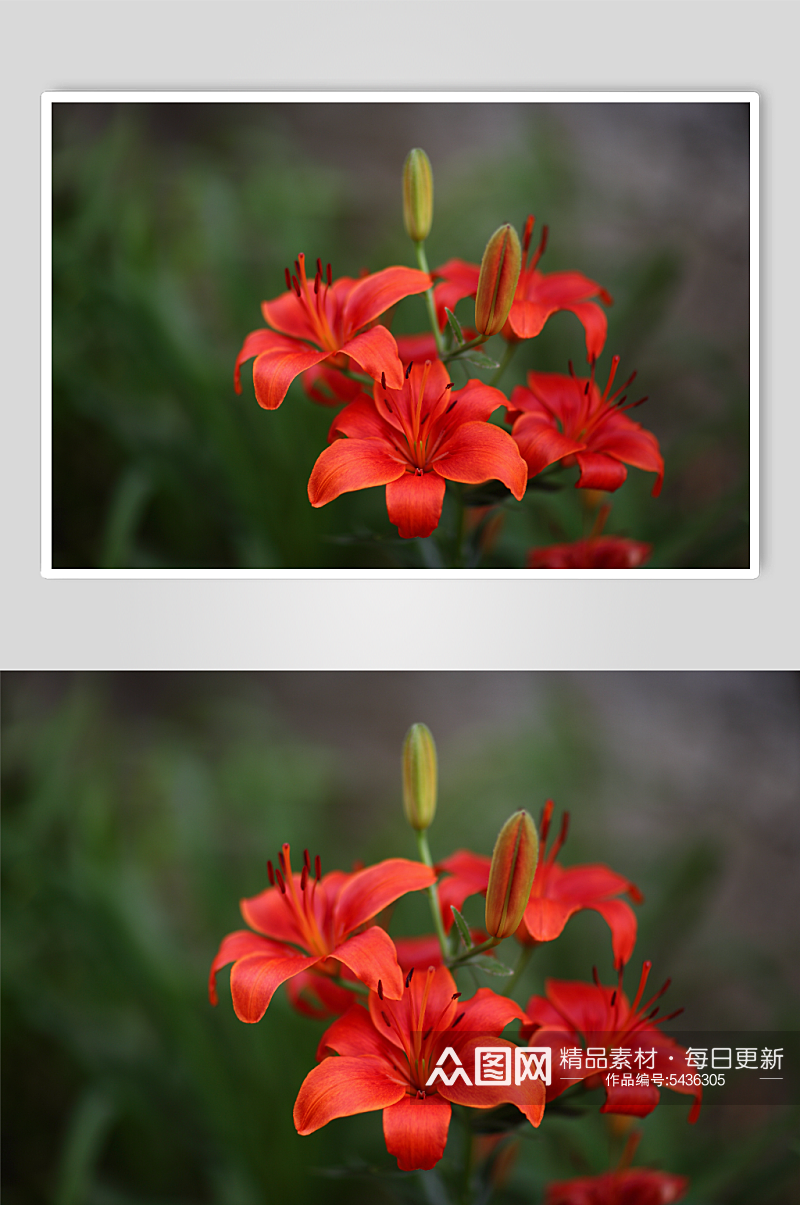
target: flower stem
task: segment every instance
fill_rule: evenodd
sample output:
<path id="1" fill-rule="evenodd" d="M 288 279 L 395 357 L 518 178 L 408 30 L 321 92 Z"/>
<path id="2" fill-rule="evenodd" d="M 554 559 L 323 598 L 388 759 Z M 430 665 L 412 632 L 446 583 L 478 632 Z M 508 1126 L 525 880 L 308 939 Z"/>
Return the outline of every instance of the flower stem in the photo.
<path id="1" fill-rule="evenodd" d="M 489 385 L 496 386 L 504 373 L 515 353 L 518 346 L 518 342 L 509 342 L 503 356 L 497 369 L 489 382 Z"/>
<path id="2" fill-rule="evenodd" d="M 534 946 L 530 945 L 523 945 L 513 974 L 506 985 L 505 995 L 510 995 L 513 989 L 526 968 L 532 954 Z"/>
<path id="3" fill-rule="evenodd" d="M 449 959 L 447 964 L 451 969 L 468 964 L 472 956 L 492 949 L 501 943 L 499 938 L 491 937 L 486 941 L 475 946 L 461 954 Z"/>
<path id="4" fill-rule="evenodd" d="M 475 338 L 457 346 L 450 352 L 441 356 L 444 363 L 446 363 L 457 358 L 463 352 L 479 346 L 487 342 L 487 336 L 483 334 L 479 334 Z"/>
<path id="5" fill-rule="evenodd" d="M 429 318 L 437 349 L 437 354 L 440 359 L 444 359 L 444 346 L 441 333 L 439 330 L 433 293 L 433 285 L 425 292 L 425 297 Z M 417 260 L 420 270 L 430 275 L 430 272 L 424 246 L 424 239 L 415 242 Z"/>
<path id="6" fill-rule="evenodd" d="M 444 929 L 439 903 L 438 890 L 435 882 L 428 887 L 428 892 L 435 929 L 439 942 L 444 962 L 448 958 L 447 939 Z M 426 865 L 433 868 L 433 863 L 428 844 L 426 830 L 417 830 L 416 834 L 418 847 L 421 860 Z"/>

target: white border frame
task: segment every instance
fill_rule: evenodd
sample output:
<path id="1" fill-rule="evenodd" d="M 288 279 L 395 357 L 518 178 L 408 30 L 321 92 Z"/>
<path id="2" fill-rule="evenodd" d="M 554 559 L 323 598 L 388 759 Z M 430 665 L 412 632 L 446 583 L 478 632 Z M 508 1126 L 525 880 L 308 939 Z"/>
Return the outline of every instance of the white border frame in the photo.
<path id="1" fill-rule="evenodd" d="M 43 92 L 41 98 L 41 575 L 46 578 L 191 579 L 509 579 L 517 580 L 534 579 L 756 579 L 759 575 L 759 94 L 753 91 L 563 92 L 299 92 L 287 91 L 239 92 L 142 91 L 71 91 Z M 52 105 L 59 103 L 316 103 L 571 103 L 748 103 L 750 114 L 750 563 L 747 569 L 534 570 L 530 569 L 264 569 L 242 570 L 208 569 L 53 569 L 52 562 Z"/>

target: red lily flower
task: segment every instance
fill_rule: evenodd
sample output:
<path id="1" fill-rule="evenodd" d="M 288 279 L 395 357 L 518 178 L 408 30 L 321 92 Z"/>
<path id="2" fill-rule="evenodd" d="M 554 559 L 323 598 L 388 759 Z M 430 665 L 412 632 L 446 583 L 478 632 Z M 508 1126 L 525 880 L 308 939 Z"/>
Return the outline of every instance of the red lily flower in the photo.
<path id="1" fill-rule="evenodd" d="M 565 569 L 600 568 L 631 569 L 640 567 L 652 553 L 652 545 L 623 537 L 611 536 L 598 536 L 572 542 L 535 548 L 528 553 L 527 564 L 528 568 Z"/>
<path id="2" fill-rule="evenodd" d="M 641 1168 L 629 1168 L 549 1184 L 546 1189 L 544 1205 L 670 1205 L 683 1197 L 690 1186 L 688 1178 L 659 1171 Z"/>
<path id="3" fill-rule="evenodd" d="M 528 1021 L 520 1029 L 525 1042 L 534 1037 L 536 1046 L 551 1046 L 553 1074 L 546 1093 L 549 1101 L 574 1083 L 577 1071 L 570 1069 L 568 1078 L 561 1074 L 558 1056 L 562 1048 L 575 1048 L 581 1037 L 587 1047 L 602 1049 L 609 1067 L 611 1063 L 608 1052 L 614 1049 L 640 1049 L 647 1052 L 654 1051 L 652 1066 L 648 1064 L 647 1078 L 657 1072 L 666 1080 L 681 1066 L 686 1067 L 685 1050 L 658 1029 L 657 1025 L 683 1012 L 681 1008 L 657 1021 L 653 1018 L 659 1009 L 650 1007 L 668 988 L 670 980 L 645 1004 L 640 1004 L 652 963 L 645 961 L 634 1002 L 630 1003 L 621 988 L 622 971 L 616 989 L 601 985 L 595 973 L 595 984 L 570 981 L 546 980 L 546 997 L 532 996 L 526 1007 Z M 605 1085 L 606 1100 L 600 1111 L 644 1117 L 654 1110 L 660 1098 L 659 1088 L 651 1084 L 613 1085 L 606 1078 L 608 1071 L 584 1070 L 580 1074 L 589 1087 Z M 695 1096 L 688 1120 L 693 1124 L 699 1114 L 702 1087 L 675 1083 L 672 1090 Z"/>
<path id="4" fill-rule="evenodd" d="M 578 487 L 608 491 L 617 490 L 627 477 L 626 463 L 658 474 L 652 493 L 656 497 L 661 491 L 664 467 L 657 440 L 653 434 L 631 420 L 624 411 L 646 399 L 624 406 L 626 396 L 619 397 L 635 377 L 635 373 L 611 396 L 610 391 L 620 358 L 615 355 L 606 387 L 602 395 L 594 380 L 594 364 L 590 379 L 577 378 L 570 367 L 571 375 L 528 372 L 528 387 L 517 386 L 512 392 L 507 418 L 513 423 L 512 433 L 528 466 L 530 478 L 549 465 L 574 455 L 581 470 Z"/>
<path id="5" fill-rule="evenodd" d="M 598 358 L 604 347 L 608 322 L 604 312 L 592 298 L 598 297 L 608 305 L 614 300 L 600 285 L 579 273 L 570 271 L 544 274 L 537 270 L 538 263 L 546 247 L 547 230 L 545 226 L 539 246 L 526 263 L 534 220 L 532 214 L 526 221 L 522 242 L 523 264 L 508 319 L 501 333 L 505 339 L 529 339 L 539 334 L 548 318 L 560 309 L 573 312 L 584 325 L 588 362 Z M 435 286 L 434 294 L 440 326 L 443 330 L 446 321 L 445 306 L 452 311 L 462 297 L 476 295 L 480 266 L 457 259 L 452 259 L 431 273 L 444 282 Z"/>
<path id="6" fill-rule="evenodd" d="M 209 996 L 212 1004 L 217 1004 L 216 972 L 232 961 L 231 992 L 234 1010 L 239 1019 L 253 1024 L 261 1019 L 277 987 L 294 976 L 305 976 L 291 997 L 296 1002 L 313 981 L 313 993 L 326 1012 L 337 1012 L 347 1005 L 330 979 L 344 966 L 357 979 L 374 989 L 381 980 L 385 994 L 393 999 L 401 998 L 404 983 L 391 938 L 379 925 L 363 928 L 378 912 L 408 892 L 426 888 L 436 877 L 429 867 L 402 859 L 391 859 L 349 875 L 335 871 L 321 878 L 319 857 L 312 877 L 309 853 L 305 850 L 302 874 L 292 874 L 289 843 L 283 843 L 277 869 L 268 861 L 268 871 L 273 887 L 239 904 L 244 918 L 254 931 L 240 930 L 225 936 L 210 969 Z M 312 969 L 316 972 L 315 982 L 306 977 Z"/>
<path id="7" fill-rule="evenodd" d="M 443 363 L 426 360 L 424 365 L 409 364 L 402 389 L 390 388 L 384 381 L 374 389 L 374 401 L 364 395 L 346 407 L 333 422 L 330 433 L 331 445 L 318 457 L 307 487 L 312 506 L 321 507 L 345 492 L 385 484 L 388 516 L 403 538 L 430 535 L 440 520 L 446 479 L 475 484 L 496 478 L 505 483 L 518 500 L 523 496 L 526 483 L 525 466 L 510 435 L 487 420 L 493 411 L 506 402 L 503 393 L 473 378 L 454 395 Z"/>
<path id="8" fill-rule="evenodd" d="M 431 284 L 429 274 L 397 265 L 357 280 L 345 276 L 333 282 L 329 263 L 324 278 L 320 259 L 312 287 L 307 279 L 303 252 L 295 262 L 296 276 L 286 271 L 287 293 L 262 304 L 263 316 L 271 330 L 261 328 L 248 334 L 235 363 L 234 386 L 241 393 L 240 364 L 254 356 L 253 378 L 257 401 L 263 408 L 274 409 L 280 406 L 294 377 L 326 360 L 336 367 L 345 367 L 349 356 L 368 376 L 378 379 L 383 371 L 392 387 L 402 387 L 402 370 L 394 339 L 385 327 L 372 325 L 377 317 L 404 297 L 425 291 Z"/>
<path id="9" fill-rule="evenodd" d="M 446 1145 L 452 1103 L 486 1109 L 505 1103 L 514 1103 L 536 1127 L 544 1112 L 544 1086 L 540 1080 L 523 1079 L 522 1084 L 478 1086 L 472 1083 L 476 1048 L 489 1036 L 493 1046 L 514 1048 L 513 1044 L 497 1036 L 509 1022 L 522 1016 L 518 1004 L 483 987 L 467 1002 L 460 1002 L 454 979 L 446 967 L 429 968 L 426 974 L 408 975 L 402 999 L 393 1004 L 381 990 L 370 993 L 368 1010 L 357 1004 L 331 1025 L 321 1040 L 317 1054 L 322 1061 L 303 1081 L 293 1110 L 297 1132 L 306 1136 L 336 1118 L 382 1109 L 384 1136 L 389 1153 L 396 1156 L 400 1170 L 430 1169 L 441 1159 Z M 446 1055 L 447 1079 L 453 1068 L 449 1060 L 454 1052 L 470 1081 L 454 1074 L 452 1085 L 439 1076 L 433 1084 L 428 1083 L 439 1059 Z"/>
<path id="10" fill-rule="evenodd" d="M 553 802 L 547 800 L 540 827 L 540 854 L 527 907 L 515 935 L 523 944 L 551 941 L 558 937 L 573 914 L 583 909 L 594 909 L 605 919 L 611 929 L 614 960 L 619 967 L 628 961 L 635 945 L 637 926 L 636 917 L 627 903 L 614 897 L 627 893 L 637 904 L 643 897 L 635 885 L 601 864 L 591 864 L 565 868 L 554 861 L 568 834 L 569 813 L 565 812 L 560 832 L 547 854 L 545 850 L 553 811 Z M 459 909 L 468 895 L 487 890 L 490 859 L 462 849 L 439 863 L 436 869 L 451 874 L 440 882 L 438 890 L 444 925 L 448 931 L 453 922 L 451 905 Z"/>

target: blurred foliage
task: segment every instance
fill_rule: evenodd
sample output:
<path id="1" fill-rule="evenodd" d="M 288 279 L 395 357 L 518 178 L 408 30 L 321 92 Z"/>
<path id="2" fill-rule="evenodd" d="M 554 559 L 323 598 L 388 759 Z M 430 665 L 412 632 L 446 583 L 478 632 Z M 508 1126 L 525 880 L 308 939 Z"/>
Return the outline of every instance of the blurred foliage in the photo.
<path id="1" fill-rule="evenodd" d="M 219 1008 L 211 1008 L 205 995 L 209 964 L 223 935 L 241 925 L 236 901 L 266 886 L 265 863 L 284 839 L 319 852 L 326 869 L 413 852 L 413 839 L 401 816 L 398 736 L 396 783 L 384 794 L 369 790 L 357 806 L 344 792 L 345 768 L 335 754 L 286 726 L 267 677 L 243 675 L 10 675 L 3 678 L 3 976 L 2 980 L 3 1192 L 6 1205 L 255 1205 L 262 1202 L 447 1200 L 448 1164 L 426 1174 L 401 1175 L 384 1148 L 378 1114 L 342 1119 L 303 1139 L 292 1128 L 291 1104 L 313 1060 L 322 1025 L 294 1015 L 279 989 L 263 1022 L 250 1027 L 235 1019 L 222 973 Z M 597 786 L 615 771 L 586 734 L 586 720 L 556 691 L 539 729 L 443 752 L 441 807 L 431 834 L 434 857 L 463 844 L 488 853 L 500 822 L 516 807 L 537 808 L 545 793 L 577 812 L 565 862 L 604 859 L 643 885 L 651 901 L 641 908 L 642 944 L 660 972 L 677 975 L 669 1001 L 685 1002 L 676 932 L 685 943 L 702 922 L 719 852 L 682 846 L 644 853 L 636 864 L 620 865 L 591 822 Z M 691 1203 L 788 1205 L 797 1186 L 797 1161 L 788 1142 L 797 1120 L 783 1110 L 705 1109 L 697 1126 L 688 1127 L 684 1101 L 646 1118 L 638 1161 L 692 1177 Z M 541 1129 L 516 1131 L 521 1147 L 501 1199 L 538 1202 L 545 1181 L 606 1169 L 624 1139 L 584 1100 L 578 1122 L 561 1108 L 549 1108 Z M 571 919 L 561 939 L 538 950 L 515 994 L 521 1002 L 540 989 L 545 974 L 586 978 L 594 962 L 607 982 L 612 977 L 608 930 L 596 914 L 585 912 Z M 393 933 L 429 930 L 423 899 L 402 900 L 392 920 Z M 465 1132 L 454 1117 L 448 1158 L 458 1159 Z M 739 946 L 739 975 L 751 973 L 746 949 Z M 776 983 L 764 990 L 778 1005 L 785 988 Z M 713 956 L 703 964 L 707 978 L 718 970 Z M 465 911 L 481 915 L 480 900 L 471 899 Z M 490 1130 L 492 1118 L 481 1114 L 479 1129 Z"/>
<path id="2" fill-rule="evenodd" d="M 429 125 L 437 132 L 449 106 L 382 106 L 388 152 L 397 145 L 396 181 L 388 192 L 370 150 L 379 134 L 368 106 L 63 104 L 53 106 L 53 565 L 58 568 L 431 567 L 441 563 L 456 528 L 449 506 L 432 541 L 401 541 L 386 516 L 383 488 L 346 495 L 315 512 L 307 502 L 306 481 L 325 442 L 332 412 L 309 401 L 296 381 L 279 411 L 264 413 L 255 403 L 248 367 L 241 398 L 233 393 L 231 369 L 245 334 L 261 324 L 259 302 L 283 291 L 283 269 L 301 249 L 331 261 L 337 276 L 414 260 L 401 220 L 400 176 L 407 140 L 424 146 Z M 530 209 L 552 229 L 544 270 L 575 269 L 601 281 L 617 299 L 598 376 L 602 381 L 615 351 L 653 400 L 637 416 L 659 436 L 668 466 L 662 498 L 651 499 L 652 476 L 634 469 L 616 495 L 606 531 L 653 543 L 653 567 L 737 567 L 748 563 L 748 401 L 746 369 L 731 351 L 670 323 L 691 250 L 665 243 L 617 255 L 586 245 L 579 211 L 593 195 L 591 177 L 550 109 L 531 105 L 520 145 L 453 157 L 436 174 L 436 211 L 427 253 L 433 266 L 453 256 L 478 261 L 489 233 L 510 215 L 520 227 Z M 522 504 L 506 503 L 504 525 L 483 542 L 484 566 L 522 566 L 530 546 L 580 538 L 595 520 L 572 487 L 575 469 L 557 474 L 566 489 L 532 490 Z M 523 346 L 502 383 L 508 392 L 528 368 L 565 372 L 570 357 L 582 371 L 583 334 L 573 315 L 557 314 L 539 337 Z M 426 328 L 424 305 L 414 297 L 398 306 L 392 329 L 405 334 Z M 352 145 L 340 164 L 323 152 L 328 142 L 352 127 Z M 732 329 L 729 344 L 747 336 Z M 458 311 L 470 322 L 468 301 Z"/>

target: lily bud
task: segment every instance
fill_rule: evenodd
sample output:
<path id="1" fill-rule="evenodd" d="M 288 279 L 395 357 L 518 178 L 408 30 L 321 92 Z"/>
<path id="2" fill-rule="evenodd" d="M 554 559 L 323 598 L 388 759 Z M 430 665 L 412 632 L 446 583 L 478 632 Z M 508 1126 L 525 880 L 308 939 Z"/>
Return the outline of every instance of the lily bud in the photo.
<path id="1" fill-rule="evenodd" d="M 437 760 L 435 743 L 427 725 L 417 723 L 410 728 L 405 739 L 403 749 L 403 789 L 404 809 L 409 823 L 416 831 L 425 831 L 431 824 L 435 815 L 437 799 Z"/>
<path id="2" fill-rule="evenodd" d="M 522 809 L 513 815 L 501 829 L 494 847 L 487 890 L 485 918 L 487 933 L 500 939 L 507 937 L 517 929 L 528 902 L 538 859 L 538 839 L 532 817 Z"/>
<path id="3" fill-rule="evenodd" d="M 419 148 L 414 148 L 408 153 L 403 170 L 403 201 L 404 221 L 407 232 L 413 241 L 420 242 L 427 238 L 431 228 L 433 213 L 433 180 L 430 162 L 425 152 Z"/>
<path id="4" fill-rule="evenodd" d="M 505 324 L 513 302 L 521 267 L 521 249 L 518 236 L 512 225 L 506 224 L 496 231 L 488 242 L 481 263 L 475 306 L 475 323 L 477 332 L 488 336 L 498 333 Z"/>

